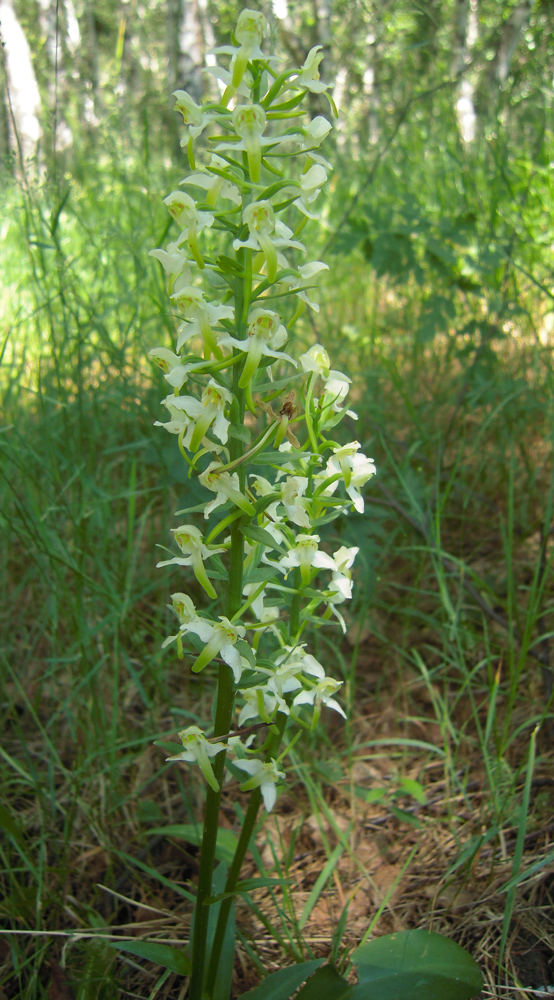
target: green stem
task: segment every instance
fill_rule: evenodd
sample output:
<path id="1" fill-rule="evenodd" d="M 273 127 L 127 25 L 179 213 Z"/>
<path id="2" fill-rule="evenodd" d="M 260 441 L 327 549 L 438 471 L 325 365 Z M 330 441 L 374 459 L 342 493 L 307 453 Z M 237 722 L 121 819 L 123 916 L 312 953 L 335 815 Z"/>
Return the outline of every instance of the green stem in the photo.
<path id="1" fill-rule="evenodd" d="M 300 569 L 295 567 L 294 574 L 294 584 L 295 592 L 290 605 L 289 630 L 289 641 L 291 645 L 296 641 L 300 626 L 300 620 L 301 600 L 302 594 L 300 590 Z"/>
<path id="2" fill-rule="evenodd" d="M 206 960 L 206 950 L 209 915 L 209 908 L 205 902 L 212 893 L 212 880 L 218 829 L 222 785 L 226 754 L 222 751 L 214 760 L 213 769 L 219 788 L 217 792 L 208 786 L 206 797 L 206 804 L 195 910 L 194 930 L 192 946 L 192 972 L 189 990 L 189 1000 L 202 1000 Z M 231 619 L 242 604 L 242 580 L 244 556 L 244 539 L 238 520 L 232 523 L 227 608 L 227 616 Z M 234 685 L 232 672 L 226 664 L 221 664 L 219 668 L 216 715 L 214 725 L 214 737 L 226 735 L 231 730 L 234 704 Z M 244 394 L 238 387 L 239 371 L 235 365 L 233 372 L 233 391 L 238 402 L 240 424 L 244 418 Z M 231 459 L 240 458 L 243 446 L 241 440 L 232 438 L 230 442 Z"/>
<path id="3" fill-rule="evenodd" d="M 233 892 L 239 878 L 244 858 L 249 846 L 255 827 L 262 797 L 261 789 L 257 787 L 252 792 L 239 839 L 227 878 L 224 892 Z M 211 953 L 206 986 L 206 992 L 208 996 L 212 995 L 225 936 L 227 924 L 233 900 L 231 896 L 221 901 L 219 914 Z M 270 761 L 277 753 L 288 717 L 283 713 L 278 713 L 276 726 L 279 730 L 271 738 L 266 757 L 266 761 Z"/>
<path id="4" fill-rule="evenodd" d="M 209 914 L 209 909 L 205 901 L 212 893 L 212 877 L 219 821 L 221 790 L 226 753 L 222 752 L 214 759 L 213 770 L 219 789 L 216 793 L 211 787 L 207 788 L 205 814 L 199 875 L 196 899 L 194 929 L 192 949 L 192 972 L 189 990 L 189 1000 L 201 1000 L 203 993 L 203 986 Z M 219 673 L 216 716 L 214 728 L 215 737 L 229 732 L 232 718 L 234 696 L 232 672 L 225 663 L 219 666 Z"/>

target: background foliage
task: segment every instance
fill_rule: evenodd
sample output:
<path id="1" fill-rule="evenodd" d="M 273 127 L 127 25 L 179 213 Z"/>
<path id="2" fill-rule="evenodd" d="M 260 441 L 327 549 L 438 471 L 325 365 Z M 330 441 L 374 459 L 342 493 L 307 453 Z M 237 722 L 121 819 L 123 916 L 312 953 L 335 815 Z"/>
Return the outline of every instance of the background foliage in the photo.
<path id="1" fill-rule="evenodd" d="M 237 996 L 279 961 L 329 955 L 340 964 L 366 933 L 431 925 L 455 936 L 486 967 L 489 984 L 543 988 L 554 983 L 551 912 L 552 734 L 552 310 L 553 5 L 476 0 L 303 3 L 266 9 L 275 28 L 272 42 L 300 64 L 313 44 L 322 44 L 341 113 L 329 154 L 336 170 L 321 229 L 309 224 L 310 248 L 332 267 L 322 286 L 320 315 L 298 324 L 298 353 L 317 338 L 354 379 L 360 421 L 350 429 L 380 470 L 362 518 L 349 519 L 343 540 L 361 546 L 358 595 L 346 641 L 317 634 L 319 659 L 338 659 L 344 675 L 349 721 L 343 730 L 328 719 L 296 748 L 298 795 L 282 797 L 276 821 L 261 834 L 252 865 L 295 880 L 296 889 L 265 892 L 239 919 L 241 947 L 235 970 Z M 168 771 L 152 741 L 202 717 L 204 673 L 195 679 L 159 647 L 168 627 L 169 574 L 154 571 L 157 543 L 167 544 L 174 511 L 197 501 L 171 441 L 154 427 L 163 382 L 144 357 L 174 326 L 159 268 L 146 253 L 170 232 L 162 198 L 187 172 L 169 92 L 210 86 L 198 71 L 207 48 L 229 34 L 238 4 L 18 2 L 14 11 L 28 41 L 39 89 L 41 137 L 33 159 L 21 164 L 8 107 L 9 64 L 4 50 L 0 248 L 2 255 L 1 593 L 2 665 L 2 920 L 8 933 L 0 947 L 0 988 L 7 997 L 181 996 L 182 980 L 131 954 L 118 958 L 104 935 L 145 937 L 175 944 L 187 939 L 201 791 L 187 772 Z M 226 833 L 232 837 L 237 789 L 229 786 Z M 80 940 L 36 934 L 77 930 L 89 935 Z M 182 830 L 169 840 L 154 831 L 170 822 Z"/>

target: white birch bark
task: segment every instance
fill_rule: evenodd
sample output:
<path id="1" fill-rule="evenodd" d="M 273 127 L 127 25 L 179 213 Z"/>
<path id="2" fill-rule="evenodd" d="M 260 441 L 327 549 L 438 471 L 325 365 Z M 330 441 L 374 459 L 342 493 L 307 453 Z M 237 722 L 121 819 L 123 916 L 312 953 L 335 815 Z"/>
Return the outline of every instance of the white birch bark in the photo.
<path id="1" fill-rule="evenodd" d="M 22 168 L 35 156 L 41 133 L 39 117 L 41 108 L 40 96 L 28 42 L 13 8 L 13 0 L 0 0 L 0 39 L 4 48 L 4 58 L 7 86 L 5 97 L 7 109 L 8 131 L 10 148 L 19 156 Z"/>
<path id="2" fill-rule="evenodd" d="M 456 76 L 461 73 L 471 60 L 471 53 L 478 36 L 478 15 L 477 0 L 457 0 L 455 7 L 455 17 L 452 68 L 452 73 Z M 466 143 L 470 143 L 475 138 L 476 120 L 476 115 L 474 103 L 474 94 L 475 86 L 469 70 L 462 75 L 457 87 L 456 114 L 461 138 Z"/>

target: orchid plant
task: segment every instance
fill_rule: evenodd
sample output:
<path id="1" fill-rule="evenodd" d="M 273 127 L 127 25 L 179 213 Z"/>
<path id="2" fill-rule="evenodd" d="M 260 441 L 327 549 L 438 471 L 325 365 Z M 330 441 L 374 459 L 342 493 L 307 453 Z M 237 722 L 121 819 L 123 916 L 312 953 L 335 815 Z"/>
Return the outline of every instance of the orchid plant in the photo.
<path id="1" fill-rule="evenodd" d="M 151 360 L 162 368 L 169 392 L 162 402 L 169 419 L 157 422 L 174 436 L 189 472 L 207 492 L 204 504 L 178 512 L 186 520 L 172 530 L 179 553 L 157 565 L 190 568 L 206 598 L 199 607 L 180 590 L 171 595 L 178 628 L 163 645 L 175 644 L 179 658 L 186 655 L 194 673 L 218 665 L 212 724 L 188 726 L 179 733 L 182 749 L 167 759 L 197 765 L 206 783 L 206 803 L 192 941 L 189 998 L 196 1000 L 213 997 L 234 892 L 262 803 L 268 813 L 273 809 L 286 772 L 284 730 L 316 727 L 324 707 L 345 716 L 339 701 L 341 684 L 308 649 L 308 633 L 328 623 L 345 632 L 344 607 L 353 595 L 352 567 L 359 548 L 342 546 L 331 552 L 322 540 L 323 527 L 339 516 L 364 509 L 363 490 L 376 472 L 372 459 L 362 454 L 359 441 L 339 441 L 338 425 L 357 416 L 345 406 L 350 377 L 333 369 L 326 348 L 318 343 L 301 353 L 294 348 L 295 325 L 306 308 L 318 312 L 313 287 L 327 264 L 312 259 L 300 236 L 309 220 L 318 220 L 318 199 L 331 167 L 319 151 L 332 123 L 320 114 L 310 120 L 302 106 L 311 94 L 327 95 L 328 85 L 320 79 L 321 46 L 311 49 L 302 67 L 280 71 L 276 59 L 263 51 L 268 26 L 262 13 L 245 9 L 235 29 L 236 45 L 215 49 L 229 64 L 209 68 L 220 84 L 221 99 L 200 106 L 184 91 L 175 92 L 176 108 L 183 116 L 190 173 L 164 201 L 178 228 L 168 248 L 150 251 L 166 272 L 169 295 L 179 321 L 174 349 L 162 346 L 150 350 Z M 226 774 L 235 778 L 250 796 L 235 856 L 229 870 L 208 955 L 208 926 L 221 794 Z"/>

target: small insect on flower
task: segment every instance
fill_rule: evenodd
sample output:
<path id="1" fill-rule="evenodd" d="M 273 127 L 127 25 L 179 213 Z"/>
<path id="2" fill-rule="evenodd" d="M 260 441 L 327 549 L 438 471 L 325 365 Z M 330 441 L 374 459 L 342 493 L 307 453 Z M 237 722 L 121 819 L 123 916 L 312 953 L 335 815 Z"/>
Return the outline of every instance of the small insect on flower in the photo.
<path id="1" fill-rule="evenodd" d="M 294 417 L 297 411 L 297 408 L 294 404 L 295 395 L 294 391 L 291 391 L 283 402 L 283 406 L 279 412 L 279 416 L 284 417 L 290 420 L 294 419 Z"/>

